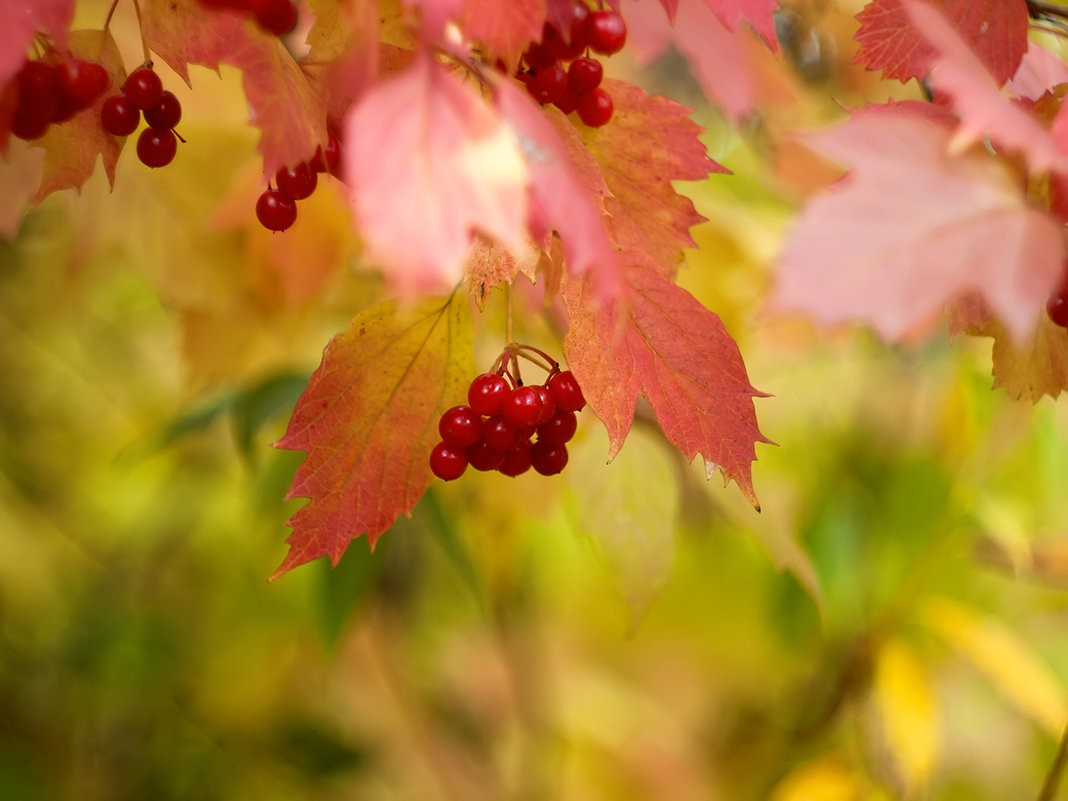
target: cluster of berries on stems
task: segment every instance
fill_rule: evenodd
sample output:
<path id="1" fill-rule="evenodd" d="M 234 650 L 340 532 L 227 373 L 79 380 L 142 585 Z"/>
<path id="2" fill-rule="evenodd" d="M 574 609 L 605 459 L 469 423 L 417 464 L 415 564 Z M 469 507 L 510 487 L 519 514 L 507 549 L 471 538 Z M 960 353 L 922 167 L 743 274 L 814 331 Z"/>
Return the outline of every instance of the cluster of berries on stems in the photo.
<path id="1" fill-rule="evenodd" d="M 341 146 L 337 137 L 330 131 L 326 149 L 319 147 L 312 158 L 293 167 L 284 167 L 275 174 L 273 183 L 258 198 L 256 206 L 257 218 L 262 226 L 270 231 L 281 232 L 293 225 L 297 216 L 296 201 L 309 197 L 317 187 L 319 173 L 337 174 L 340 163 Z"/>
<path id="2" fill-rule="evenodd" d="M 136 149 L 139 160 L 148 167 L 156 168 L 165 166 L 173 161 L 177 151 L 177 143 L 181 138 L 174 130 L 181 118 L 182 112 L 180 101 L 172 92 L 164 89 L 161 80 L 153 68 L 152 62 L 148 61 L 128 75 L 119 93 L 108 98 L 101 107 L 101 124 L 104 130 L 115 136 L 129 136 L 139 127 L 142 113 L 147 126 L 138 137 Z"/>
<path id="3" fill-rule="evenodd" d="M 440 440 L 432 450 L 429 458 L 431 471 L 442 480 L 456 480 L 470 467 L 480 471 L 496 471 L 515 478 L 531 469 L 545 476 L 561 473 L 568 461 L 567 444 L 577 429 L 577 414 L 586 404 L 575 376 L 538 348 L 513 342 L 506 347 L 489 371 L 473 378 L 468 391 L 468 404 L 449 408 L 439 419 Z M 518 360 L 520 356 L 546 370 L 546 378 L 541 385 L 525 385 L 521 379 Z"/>
<path id="4" fill-rule="evenodd" d="M 13 81 L 14 103 L 11 131 L 15 137 L 29 141 L 43 136 L 51 125 L 65 122 L 91 107 L 110 85 L 110 76 L 101 64 L 73 57 L 63 57 L 52 49 L 47 41 L 47 53 L 42 59 L 26 59 Z"/>
<path id="5" fill-rule="evenodd" d="M 611 55 L 621 50 L 625 43 L 627 31 L 625 21 L 617 11 L 602 8 L 592 12 L 582 0 L 574 0 L 569 18 L 564 31 L 546 21 L 540 42 L 531 44 L 523 54 L 524 70 L 518 76 L 525 84 L 530 95 L 543 104 L 553 104 L 566 114 L 576 112 L 584 125 L 598 127 L 608 124 L 615 109 L 610 94 L 600 85 L 603 77 L 603 64 L 589 54 Z"/>

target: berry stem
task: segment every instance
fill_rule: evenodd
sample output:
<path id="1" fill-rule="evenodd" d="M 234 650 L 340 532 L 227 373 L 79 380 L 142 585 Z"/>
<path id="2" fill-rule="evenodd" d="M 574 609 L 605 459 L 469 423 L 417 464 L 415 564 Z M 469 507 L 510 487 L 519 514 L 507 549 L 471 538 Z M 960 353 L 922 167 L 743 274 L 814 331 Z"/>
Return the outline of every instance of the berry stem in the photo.
<path id="1" fill-rule="evenodd" d="M 145 58 L 145 66 L 152 67 L 151 58 L 151 54 L 144 38 L 143 29 L 143 20 L 139 0 L 133 0 L 134 7 L 138 23 L 138 31 L 141 38 L 143 51 Z"/>
<path id="2" fill-rule="evenodd" d="M 102 33 L 107 33 L 112 19 L 118 4 L 119 0 L 112 0 L 112 2 L 109 9 L 102 27 Z"/>
<path id="3" fill-rule="evenodd" d="M 513 330 L 513 307 L 511 289 L 511 284 L 505 284 L 506 325 L 506 340 L 509 344 L 514 341 Z"/>

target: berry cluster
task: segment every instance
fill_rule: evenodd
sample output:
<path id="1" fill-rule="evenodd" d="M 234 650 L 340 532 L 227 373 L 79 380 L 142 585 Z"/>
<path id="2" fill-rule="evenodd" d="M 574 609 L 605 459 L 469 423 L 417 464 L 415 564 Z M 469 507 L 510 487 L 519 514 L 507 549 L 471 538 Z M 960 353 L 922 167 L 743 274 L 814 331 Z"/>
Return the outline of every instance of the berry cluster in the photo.
<path id="1" fill-rule="evenodd" d="M 587 54 L 591 51 L 603 55 L 615 54 L 625 45 L 627 31 L 625 22 L 619 13 L 610 9 L 592 11 L 580 0 L 575 0 L 566 34 L 547 22 L 543 29 L 541 42 L 533 44 L 522 55 L 528 69 L 519 75 L 530 95 L 543 104 L 552 103 L 566 114 L 576 111 L 584 124 L 591 127 L 602 127 L 611 119 L 614 109 L 611 95 L 600 85 L 603 75 L 601 62 Z M 565 71 L 563 62 L 570 62 Z"/>
<path id="2" fill-rule="evenodd" d="M 467 405 L 451 407 L 439 420 L 440 442 L 432 449 L 429 460 L 432 473 L 444 480 L 458 479 L 469 465 L 479 471 L 497 471 L 512 478 L 533 469 L 544 476 L 560 473 L 569 461 L 566 443 L 572 439 L 577 427 L 576 412 L 584 408 L 585 400 L 572 372 L 564 371 L 541 352 L 528 346 L 510 345 L 498 361 L 497 370 L 477 376 L 470 385 Z M 527 352 L 537 353 L 551 363 L 544 385 L 526 385 L 505 366 L 518 355 L 527 357 Z"/>
<path id="3" fill-rule="evenodd" d="M 138 128 L 142 113 L 148 126 L 140 133 L 136 149 L 139 160 L 148 167 L 155 168 L 166 166 L 175 158 L 179 136 L 173 131 L 183 115 L 180 102 L 174 94 L 163 89 L 162 82 L 150 62 L 134 70 L 126 79 L 119 94 L 109 97 L 101 107 L 101 123 L 104 130 L 115 136 L 127 136 Z"/>
<path id="4" fill-rule="evenodd" d="M 16 104 L 11 129 L 14 136 L 26 140 L 36 139 L 44 135 L 51 124 L 64 123 L 91 106 L 108 87 L 110 79 L 104 67 L 97 63 L 69 57 L 54 63 L 49 60 L 27 60 L 15 77 Z"/>
<path id="5" fill-rule="evenodd" d="M 296 5 L 290 0 L 200 0 L 201 4 L 207 8 L 218 10 L 232 11 L 250 16 L 262 30 L 280 37 L 290 32 L 296 27 L 298 16 Z"/>
<path id="6" fill-rule="evenodd" d="M 310 161 L 279 170 L 275 176 L 273 187 L 269 185 L 259 198 L 256 205 L 257 218 L 264 228 L 277 232 L 286 230 L 295 222 L 297 215 L 296 201 L 309 197 L 318 185 L 318 173 L 326 172 L 336 174 L 340 161 L 341 149 L 337 138 L 331 131 L 326 149 L 318 148 Z"/>

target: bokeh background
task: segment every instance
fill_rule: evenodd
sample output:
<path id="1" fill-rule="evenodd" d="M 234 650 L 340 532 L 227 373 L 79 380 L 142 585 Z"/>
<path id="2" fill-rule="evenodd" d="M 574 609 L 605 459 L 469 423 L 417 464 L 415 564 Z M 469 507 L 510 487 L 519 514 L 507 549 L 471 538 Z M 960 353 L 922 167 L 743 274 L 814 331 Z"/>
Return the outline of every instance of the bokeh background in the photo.
<path id="1" fill-rule="evenodd" d="M 762 429 L 777 445 L 759 447 L 753 474 L 763 513 L 668 447 L 643 413 L 611 466 L 601 426 L 585 411 L 568 470 L 554 479 L 477 474 L 433 489 L 370 550 L 357 539 L 335 570 L 320 561 L 267 583 L 285 553 L 286 519 L 301 501 L 282 501 L 301 455 L 271 449 L 328 338 L 381 295 L 378 279 L 363 270 L 338 186 L 320 186 L 292 232 L 275 237 L 257 226 L 252 211 L 261 176 L 236 74 L 193 70 L 193 90 L 159 68 L 186 108 L 179 156 L 169 168 L 150 172 L 124 153 L 113 192 L 98 174 L 80 194 L 58 193 L 27 214 L 18 233 L 0 244 L 0 800 L 214 799 L 706 799 L 995 799 L 1040 797 L 1068 718 L 1068 407 L 1047 397 L 1032 407 L 991 389 L 989 341 L 938 335 L 902 348 L 884 345 L 862 329 L 821 330 L 762 312 L 780 240 L 818 173 L 784 164 L 784 132 L 833 119 L 841 103 L 908 95 L 910 88 L 884 85 L 849 64 L 857 3 L 792 2 L 780 21 L 792 44 L 776 78 L 797 99 L 736 131 L 704 104 L 680 60 L 669 54 L 643 72 L 624 60 L 612 69 L 696 107 L 712 155 L 736 173 L 681 187 L 705 216 L 679 280 L 724 318 L 741 347 L 754 385 L 773 396 L 756 402 Z M 476 323 L 476 363 L 488 365 L 504 342 L 499 298 Z M 516 320 L 519 337 L 558 353 L 560 342 L 532 297 Z M 141 60 L 131 12 L 113 22 L 129 66 Z M 79 24 L 100 27 L 100 3 L 79 5 Z"/>

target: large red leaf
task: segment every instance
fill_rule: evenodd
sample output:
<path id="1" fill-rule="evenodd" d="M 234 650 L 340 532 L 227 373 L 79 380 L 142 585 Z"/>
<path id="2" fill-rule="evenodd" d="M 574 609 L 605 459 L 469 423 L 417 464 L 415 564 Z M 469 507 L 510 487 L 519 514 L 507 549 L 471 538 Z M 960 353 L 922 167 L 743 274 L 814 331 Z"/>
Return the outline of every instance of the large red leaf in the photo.
<path id="1" fill-rule="evenodd" d="M 408 307 L 389 300 L 355 317 L 346 331 L 329 342 L 319 366 L 297 404 L 285 435 L 275 444 L 279 447 L 307 452 L 286 498 L 310 498 L 288 523 L 294 530 L 288 539 L 290 550 L 272 579 L 297 566 L 325 555 L 336 565 L 350 540 L 365 534 L 372 545 L 400 514 L 409 514 L 432 480 L 428 464 L 429 451 L 438 439 L 437 422 L 443 412 L 465 394 L 465 385 L 473 372 L 471 323 L 465 296 L 456 294 L 446 298 L 426 298 Z"/>
<path id="2" fill-rule="evenodd" d="M 1028 14 L 1025 0 L 925 0 L 928 4 L 936 6 L 986 65 L 1000 86 L 1015 73 L 1027 47 Z M 886 77 L 904 81 L 926 75 L 931 66 L 934 52 L 921 31 L 910 19 L 900 0 L 872 0 L 857 16 L 861 26 L 854 38 L 860 45 L 855 61 L 873 70 L 882 70 Z"/>
<path id="3" fill-rule="evenodd" d="M 625 82 L 607 79 L 603 82 L 613 98 L 615 109 L 611 124 L 598 128 L 582 127 L 583 140 L 595 158 L 611 194 L 605 200 L 610 237 L 630 262 L 640 261 L 656 267 L 662 274 L 672 278 L 683 248 L 695 246 L 688 229 L 706 219 L 695 211 L 691 201 L 677 192 L 671 182 L 677 180 L 702 180 L 712 173 L 730 172 L 710 158 L 698 136 L 702 129 L 689 118 L 690 110 L 665 97 L 647 94 L 640 88 Z"/>
<path id="4" fill-rule="evenodd" d="M 688 293 L 647 266 L 630 266 L 625 276 L 632 295 L 627 307 L 616 301 L 594 302 L 586 280 L 565 277 L 562 294 L 569 316 L 569 328 L 563 345 L 569 368 L 575 373 L 591 409 L 605 423 L 610 439 L 609 459 L 619 452 L 632 424 L 639 394 L 648 400 L 666 437 L 691 459 L 700 454 L 704 459 L 709 476 L 719 466 L 726 481 L 735 480 L 747 499 L 758 507 L 751 476 L 756 442 L 769 442 L 758 429 L 752 397 L 763 396 L 751 386 L 740 352 L 718 317 Z"/>
<path id="5" fill-rule="evenodd" d="M 465 0 L 461 26 L 467 36 L 479 42 L 486 55 L 501 58 L 510 69 L 517 64 L 521 53 L 531 41 L 540 41 L 543 22 L 546 17 L 546 0 L 511 0 L 504 2 L 497 0 Z"/>
<path id="6" fill-rule="evenodd" d="M 773 305 L 781 309 L 801 310 L 826 323 L 854 320 L 868 321 L 884 338 L 895 339 L 930 328 L 948 302 L 972 290 L 981 294 L 1019 341 L 1029 334 L 1049 292 L 1059 276 L 1064 246 L 1060 229 L 1050 216 L 1028 206 L 1019 182 L 995 159 L 983 152 L 950 154 L 951 131 L 924 118 L 912 118 L 900 109 L 894 114 L 860 113 L 844 125 L 812 137 L 812 145 L 829 156 L 853 167 L 852 175 L 832 190 L 810 201 L 787 240 L 779 268 Z"/>
<path id="7" fill-rule="evenodd" d="M 369 257 L 379 263 L 396 291 L 411 294 L 453 286 L 460 278 L 476 229 L 498 241 L 513 253 L 521 253 L 526 246 L 527 166 L 511 133 L 477 94 L 477 86 L 464 83 L 426 52 L 418 54 L 409 69 L 369 90 L 346 118 L 345 176 L 354 191 L 356 223 L 366 241 Z"/>

